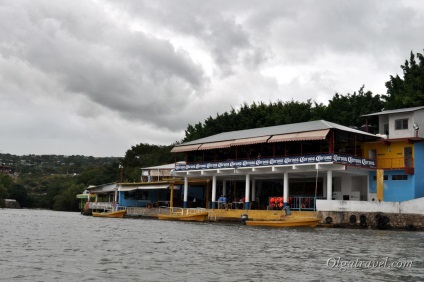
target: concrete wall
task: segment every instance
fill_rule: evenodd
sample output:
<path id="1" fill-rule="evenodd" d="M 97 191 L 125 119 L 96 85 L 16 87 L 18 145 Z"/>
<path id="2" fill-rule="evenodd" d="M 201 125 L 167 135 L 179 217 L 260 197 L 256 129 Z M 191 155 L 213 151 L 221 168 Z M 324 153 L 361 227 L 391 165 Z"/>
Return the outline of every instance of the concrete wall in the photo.
<path id="1" fill-rule="evenodd" d="M 394 213 L 399 213 L 399 202 L 379 202 L 373 201 L 375 202 L 365 201 L 345 201 L 329 200 L 316 200 L 317 207 L 317 211 L 341 211 L 346 212 L 344 211 L 355 212 L 373 212 Z"/>
<path id="2" fill-rule="evenodd" d="M 350 228 L 364 228 L 387 229 L 399 229 L 411 231 L 420 230 L 424 230 L 424 215 L 420 214 L 404 214 L 392 213 L 370 212 L 352 212 L 348 211 L 344 212 L 326 211 L 317 212 L 317 217 L 321 219 L 321 226 L 345 227 Z"/>
<path id="3" fill-rule="evenodd" d="M 404 214 L 419 214 L 424 215 L 424 198 L 417 199 L 401 202 L 393 202 L 351 201 L 323 200 L 316 200 L 317 207 L 317 211 L 351 212 L 387 213 Z"/>

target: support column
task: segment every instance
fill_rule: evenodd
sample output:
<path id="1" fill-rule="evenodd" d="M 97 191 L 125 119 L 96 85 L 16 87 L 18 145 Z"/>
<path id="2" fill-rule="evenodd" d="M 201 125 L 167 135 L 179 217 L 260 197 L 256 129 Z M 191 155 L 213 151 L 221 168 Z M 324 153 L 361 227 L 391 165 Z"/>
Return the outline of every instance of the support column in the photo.
<path id="1" fill-rule="evenodd" d="M 251 200 L 253 203 L 256 199 L 256 183 L 255 179 L 252 178 L 252 191 Z"/>
<path id="2" fill-rule="evenodd" d="M 187 208 L 188 194 L 188 177 L 184 177 L 184 198 L 183 207 L 186 208 Z"/>
<path id="3" fill-rule="evenodd" d="M 223 180 L 223 195 L 225 195 L 228 199 L 228 196 L 226 192 L 226 180 Z"/>
<path id="4" fill-rule="evenodd" d="M 174 197 L 174 184 L 173 182 L 170 186 L 170 207 L 172 208 L 174 205 L 173 199 Z"/>
<path id="5" fill-rule="evenodd" d="M 289 179 L 288 172 L 285 172 L 284 175 L 284 189 L 283 194 L 284 206 L 288 206 L 289 204 L 288 197 L 289 199 Z"/>
<path id="6" fill-rule="evenodd" d="M 114 193 L 113 208 L 114 211 L 118 210 L 117 209 L 116 210 L 118 198 L 118 189 L 115 188 Z"/>
<path id="7" fill-rule="evenodd" d="M 245 187 L 245 209 L 249 209 L 250 195 L 250 174 L 246 174 Z"/>
<path id="8" fill-rule="evenodd" d="M 330 170 L 328 171 L 327 172 L 327 200 L 332 200 L 332 171 Z"/>
<path id="9" fill-rule="evenodd" d="M 212 178 L 212 201 L 211 199 L 212 203 L 212 209 L 216 208 L 215 207 L 216 197 L 216 178 L 215 174 Z"/>
<path id="10" fill-rule="evenodd" d="M 323 198 L 327 198 L 327 188 L 326 190 L 327 184 L 327 178 L 325 177 L 323 177 Z"/>

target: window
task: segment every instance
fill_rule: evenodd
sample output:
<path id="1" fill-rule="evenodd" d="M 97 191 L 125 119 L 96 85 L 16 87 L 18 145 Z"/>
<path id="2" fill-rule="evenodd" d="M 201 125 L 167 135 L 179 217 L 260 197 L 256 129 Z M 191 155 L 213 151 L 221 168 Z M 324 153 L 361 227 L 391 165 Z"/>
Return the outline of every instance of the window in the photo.
<path id="1" fill-rule="evenodd" d="M 383 178 L 383 180 L 388 180 L 388 175 L 384 175 Z M 373 176 L 373 180 L 376 181 L 377 180 L 376 176 Z"/>
<path id="2" fill-rule="evenodd" d="M 408 119 L 397 119 L 399 120 L 395 120 L 395 130 L 403 130 L 408 129 Z"/>
<path id="3" fill-rule="evenodd" d="M 408 176 L 406 175 L 392 175 L 392 180 L 407 180 L 408 178 Z"/>

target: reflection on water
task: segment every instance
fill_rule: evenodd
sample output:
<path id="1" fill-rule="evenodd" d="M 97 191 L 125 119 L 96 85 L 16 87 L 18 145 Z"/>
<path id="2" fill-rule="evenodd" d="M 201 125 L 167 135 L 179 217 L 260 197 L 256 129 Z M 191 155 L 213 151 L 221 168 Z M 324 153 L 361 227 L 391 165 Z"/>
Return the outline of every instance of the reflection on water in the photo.
<path id="1" fill-rule="evenodd" d="M 424 264 L 422 256 L 424 252 L 424 232 L 334 229 L 321 228 L 309 229 L 278 229 L 251 227 L 233 223 L 193 223 L 173 222 L 143 219 L 117 219 L 89 217 L 74 213 L 34 210 L 0 210 L 0 281 L 229 281 L 273 281 L 278 280 L 305 281 L 324 281 L 328 280 L 361 281 L 371 279 L 377 281 L 420 281 L 424 276 Z M 363 267 L 354 267 L 354 261 L 413 261 L 412 267 L 405 268 Z M 335 265 L 337 259 L 340 265 Z"/>

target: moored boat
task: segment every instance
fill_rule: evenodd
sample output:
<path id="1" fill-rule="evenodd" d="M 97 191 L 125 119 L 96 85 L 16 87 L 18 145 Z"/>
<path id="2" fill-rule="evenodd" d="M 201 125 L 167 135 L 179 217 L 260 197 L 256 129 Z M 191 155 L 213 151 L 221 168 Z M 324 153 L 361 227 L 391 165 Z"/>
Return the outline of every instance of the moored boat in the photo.
<path id="1" fill-rule="evenodd" d="M 158 214 L 158 219 L 163 220 L 185 221 L 190 221 L 201 222 L 205 221 L 208 216 L 208 212 L 203 209 L 179 209 L 179 211 L 175 211 L 175 210 L 171 208 L 170 213 L 162 214 Z"/>
<path id="2" fill-rule="evenodd" d="M 315 227 L 317 226 L 320 219 L 316 218 L 295 218 L 297 219 L 279 220 L 270 221 L 254 220 L 246 220 L 245 223 L 246 225 L 253 226 L 276 227 Z"/>
<path id="3" fill-rule="evenodd" d="M 92 212 L 92 216 L 96 217 L 100 217 L 117 218 L 122 218 L 126 215 L 127 211 L 125 210 L 119 210 L 117 211 L 99 212 Z"/>

